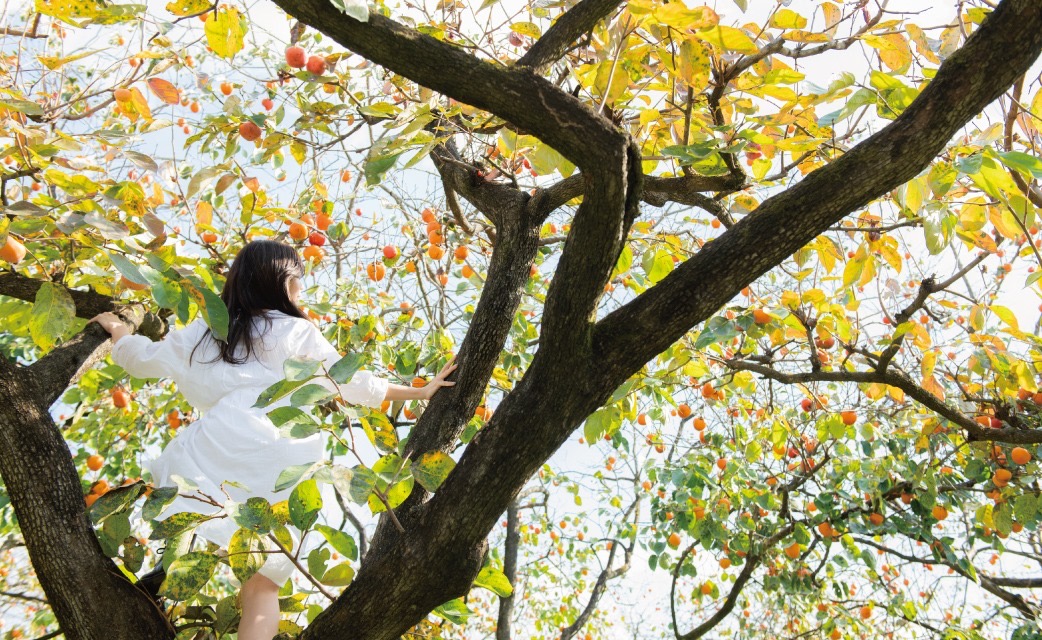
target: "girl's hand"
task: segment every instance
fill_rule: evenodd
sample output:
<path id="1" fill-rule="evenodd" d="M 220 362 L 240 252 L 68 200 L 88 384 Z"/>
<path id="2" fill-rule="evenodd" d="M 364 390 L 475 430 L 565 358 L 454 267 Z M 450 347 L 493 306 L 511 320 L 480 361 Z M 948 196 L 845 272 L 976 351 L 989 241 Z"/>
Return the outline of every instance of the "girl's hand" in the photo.
<path id="1" fill-rule="evenodd" d="M 446 381 L 445 378 L 453 372 L 458 366 L 454 357 L 442 369 L 436 376 L 421 389 L 424 399 L 430 399 L 441 387 L 449 387 L 455 385 L 455 381 Z"/>
<path id="2" fill-rule="evenodd" d="M 126 324 L 117 316 L 113 313 L 109 312 L 102 312 L 88 321 L 95 322 L 108 332 L 115 341 L 131 332 Z"/>

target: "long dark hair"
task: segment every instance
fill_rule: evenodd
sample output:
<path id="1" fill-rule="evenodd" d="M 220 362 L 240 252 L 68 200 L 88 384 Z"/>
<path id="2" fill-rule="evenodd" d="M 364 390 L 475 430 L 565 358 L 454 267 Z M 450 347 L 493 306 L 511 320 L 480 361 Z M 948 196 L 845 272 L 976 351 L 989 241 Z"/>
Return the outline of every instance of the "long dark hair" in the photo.
<path id="1" fill-rule="evenodd" d="M 287 284 L 291 277 L 301 278 L 304 273 L 304 266 L 295 249 L 282 243 L 268 240 L 254 240 L 243 247 L 233 261 L 228 273 L 221 297 L 228 310 L 229 320 L 227 340 L 218 340 L 209 329 L 193 350 L 192 357 L 203 342 L 210 340 L 216 342 L 220 352 L 211 362 L 222 360 L 231 364 L 245 364 L 255 349 L 258 336 L 253 321 L 253 317 L 262 316 L 270 322 L 264 312 L 275 310 L 294 317 L 307 318 L 290 298 L 287 289 Z"/>

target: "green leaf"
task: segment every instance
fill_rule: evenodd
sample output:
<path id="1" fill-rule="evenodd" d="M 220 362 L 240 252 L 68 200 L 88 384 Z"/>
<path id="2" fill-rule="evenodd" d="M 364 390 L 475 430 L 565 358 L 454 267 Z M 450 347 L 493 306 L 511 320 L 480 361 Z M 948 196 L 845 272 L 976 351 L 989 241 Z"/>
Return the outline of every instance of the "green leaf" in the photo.
<path id="1" fill-rule="evenodd" d="M 382 181 L 384 174 L 393 167 L 397 159 L 404 152 L 399 152 L 391 154 L 379 156 L 367 159 L 364 168 L 364 173 L 366 180 L 367 186 L 374 186 Z"/>
<path id="2" fill-rule="evenodd" d="M 357 560 L 358 551 L 354 539 L 345 533 L 332 527 L 322 524 L 317 524 L 314 529 L 322 534 L 328 542 L 335 550 L 351 560 Z"/>
<path id="3" fill-rule="evenodd" d="M 212 518 L 213 517 L 205 514 L 191 512 L 182 512 L 173 515 L 162 521 L 154 522 L 148 539 L 157 540 L 169 538 L 186 531 L 192 529 L 202 522 Z"/>
<path id="4" fill-rule="evenodd" d="M 270 386 L 261 393 L 253 406 L 255 408 L 263 408 L 282 398 L 302 385 L 304 381 L 294 381 L 282 380 Z"/>
<path id="5" fill-rule="evenodd" d="M 212 6 L 209 0 L 173 0 L 166 5 L 166 10 L 171 13 L 178 16 L 188 16 L 202 13 Z"/>
<path id="6" fill-rule="evenodd" d="M 398 437 L 393 425 L 384 413 L 373 411 L 368 418 L 360 418 L 359 421 L 363 428 L 369 440 L 383 453 L 393 453 L 397 451 L 398 445 Z"/>
<path id="7" fill-rule="evenodd" d="M 376 514 L 386 510 L 388 506 L 393 509 L 400 505 L 411 493 L 415 482 L 413 477 L 409 476 L 393 485 L 386 493 L 386 497 L 387 505 L 374 494 L 369 496 L 368 503 L 372 513 Z"/>
<path id="8" fill-rule="evenodd" d="M 243 584 L 258 571 L 265 562 L 266 554 L 262 553 L 265 549 L 264 539 L 257 532 L 247 529 L 238 529 L 231 537 L 228 547 L 228 561 L 236 578 Z"/>
<path id="9" fill-rule="evenodd" d="M 361 22 L 367 22 L 369 15 L 367 0 L 331 0 L 335 7 L 337 8 L 347 16 Z"/>
<path id="10" fill-rule="evenodd" d="M 622 422 L 618 420 L 617 412 L 611 408 L 605 407 L 595 412 L 588 417 L 584 426 L 584 435 L 586 442 L 592 445 L 600 440 L 605 434 L 612 435 L 617 431 Z"/>
<path id="11" fill-rule="evenodd" d="M 440 451 L 432 451 L 423 454 L 419 459 L 413 462 L 412 473 L 418 483 L 429 492 L 434 492 L 444 481 L 455 467 L 455 461 L 445 453 Z"/>
<path id="12" fill-rule="evenodd" d="M 291 381 L 305 381 L 312 378 L 316 373 L 321 365 L 321 361 L 311 358 L 300 356 L 295 356 L 285 360 L 283 364 L 285 379 Z"/>
<path id="13" fill-rule="evenodd" d="M 259 497 L 252 497 L 247 499 L 245 503 L 235 505 L 231 514 L 235 522 L 243 528 L 262 534 L 269 532 L 276 524 L 276 520 L 270 504 L 266 499 Z"/>
<path id="14" fill-rule="evenodd" d="M 117 487 L 107 492 L 96 500 L 90 508 L 91 519 L 96 523 L 100 523 L 112 514 L 127 510 L 147 488 L 141 481 L 133 484 Z"/>
<path id="15" fill-rule="evenodd" d="M 308 529 L 316 521 L 318 514 L 322 507 L 322 499 L 315 480 L 309 479 L 297 485 L 292 492 L 288 501 L 290 517 L 293 524 L 302 531 Z"/>
<path id="16" fill-rule="evenodd" d="M 364 362 L 364 354 L 351 352 L 344 356 L 329 368 L 329 376 L 339 384 L 344 384 L 350 381 L 355 373 L 359 370 Z"/>
<path id="17" fill-rule="evenodd" d="M 669 252 L 662 250 L 657 250 L 653 252 L 646 252 L 642 261 L 642 265 L 650 282 L 657 283 L 663 279 L 672 271 L 674 263 Z"/>
<path id="18" fill-rule="evenodd" d="M 472 614 L 462 598 L 458 598 L 442 605 L 433 610 L 432 613 L 455 624 L 465 624 L 467 620 Z"/>
<path id="19" fill-rule="evenodd" d="M 277 492 L 282 491 L 296 484 L 310 472 L 324 465 L 323 461 L 314 463 L 297 465 L 293 465 L 284 469 L 278 476 L 274 489 Z"/>
<path id="20" fill-rule="evenodd" d="M 30 101 L 18 99 L 5 98 L 0 101 L 0 107 L 13 111 L 21 112 L 27 115 L 36 116 L 40 116 L 44 113 L 43 109 L 38 103 Z"/>
<path id="21" fill-rule="evenodd" d="M 113 264 L 122 275 L 129 280 L 140 285 L 148 285 L 149 282 L 137 265 L 119 253 L 114 253 L 107 254 Z"/>
<path id="22" fill-rule="evenodd" d="M 245 16 L 241 15 L 237 9 L 230 7 L 223 7 L 216 13 L 208 14 L 204 29 L 208 44 L 218 56 L 230 59 L 243 48 L 245 35 L 248 26 L 248 22 Z"/>
<path id="23" fill-rule="evenodd" d="M 1014 514 L 1018 522 L 1027 525 L 1034 523 L 1038 516 L 1038 497 L 1031 493 L 1018 496 L 1014 499 L 1013 504 Z"/>
<path id="24" fill-rule="evenodd" d="M 219 563 L 219 559 L 217 555 L 206 551 L 188 552 L 173 561 L 167 572 L 166 578 L 161 586 L 159 594 L 167 598 L 180 601 L 187 600 L 197 594 L 207 583 Z"/>
<path id="25" fill-rule="evenodd" d="M 44 350 L 49 350 L 70 331 L 76 321 L 75 305 L 70 294 L 63 286 L 50 282 L 43 282 L 36 294 L 29 321 L 30 334 L 34 342 Z"/>
<path id="26" fill-rule="evenodd" d="M 105 520 L 98 534 L 98 540 L 107 556 L 112 557 L 116 557 L 118 553 L 118 548 L 131 531 L 128 512 L 124 511 L 115 514 Z"/>
<path id="27" fill-rule="evenodd" d="M 506 575 L 500 570 L 495 568 L 490 565 L 486 565 L 479 573 L 474 582 L 474 586 L 481 587 L 489 590 L 504 598 L 512 596 L 513 591 L 512 585 Z"/>
<path id="28" fill-rule="evenodd" d="M 149 521 L 153 520 L 159 516 L 165 508 L 168 505 L 177 497 L 178 489 L 175 487 L 161 487 L 153 490 L 151 494 L 146 500 L 143 506 L 141 516 L 144 520 Z"/>
<path id="29" fill-rule="evenodd" d="M 956 216 L 942 204 L 936 201 L 931 201 L 920 211 L 928 250 L 932 255 L 936 255 L 945 249 L 949 244 L 957 222 Z"/>
<path id="30" fill-rule="evenodd" d="M 318 426 L 314 419 L 311 415 L 299 408 L 290 406 L 282 406 L 267 412 L 268 417 L 276 427 L 281 427 L 286 425 L 299 424 Z"/>
<path id="31" fill-rule="evenodd" d="M 1008 536 L 1012 531 L 1013 517 L 1013 509 L 1006 503 L 998 504 L 993 513 L 993 519 L 996 531 Z"/>
<path id="32" fill-rule="evenodd" d="M 1017 151 L 1010 151 L 997 154 L 1004 164 L 1008 167 L 1025 173 L 1036 179 L 1042 179 L 1042 159 L 1030 154 Z"/>
<path id="33" fill-rule="evenodd" d="M 229 320 L 229 314 L 226 305 L 218 295 L 206 288 L 200 288 L 199 290 L 204 300 L 205 304 L 202 308 L 205 321 L 215 337 L 219 340 L 227 340 Z"/>
<path id="34" fill-rule="evenodd" d="M 320 580 L 323 584 L 330 586 L 347 586 L 353 579 L 355 573 L 349 562 L 343 562 L 327 570 Z"/>
<path id="35" fill-rule="evenodd" d="M 703 31 L 698 34 L 700 38 L 708 42 L 714 46 L 725 51 L 732 51 L 742 53 L 755 53 L 758 49 L 755 43 L 743 32 L 737 28 L 720 25 L 718 25 L 708 30 Z"/>
<path id="36" fill-rule="evenodd" d="M 362 465 L 358 465 L 352 468 L 352 475 L 350 481 L 350 485 L 349 494 L 352 501 L 358 504 L 362 504 L 366 503 L 377 481 L 377 476 L 371 469 Z"/>
<path id="37" fill-rule="evenodd" d="M 310 383 L 293 392 L 290 398 L 291 404 L 295 407 L 321 404 L 329 400 L 335 396 L 335 392 L 320 384 L 314 383 Z"/>
<path id="38" fill-rule="evenodd" d="M 316 579 L 321 580 L 326 570 L 326 563 L 330 559 L 331 554 L 328 549 L 323 547 L 314 549 L 308 554 L 307 561 L 308 573 Z"/>

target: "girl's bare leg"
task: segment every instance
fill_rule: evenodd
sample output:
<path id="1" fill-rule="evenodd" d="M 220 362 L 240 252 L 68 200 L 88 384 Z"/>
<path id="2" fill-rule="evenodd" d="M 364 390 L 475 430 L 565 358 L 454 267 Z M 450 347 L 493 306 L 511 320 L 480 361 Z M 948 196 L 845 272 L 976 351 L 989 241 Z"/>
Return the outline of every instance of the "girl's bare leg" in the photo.
<path id="1" fill-rule="evenodd" d="M 238 630 L 238 640 L 271 640 L 277 634 L 280 617 L 279 613 L 278 594 L 279 586 L 261 574 L 255 573 L 243 586 L 241 592 L 242 617 Z"/>

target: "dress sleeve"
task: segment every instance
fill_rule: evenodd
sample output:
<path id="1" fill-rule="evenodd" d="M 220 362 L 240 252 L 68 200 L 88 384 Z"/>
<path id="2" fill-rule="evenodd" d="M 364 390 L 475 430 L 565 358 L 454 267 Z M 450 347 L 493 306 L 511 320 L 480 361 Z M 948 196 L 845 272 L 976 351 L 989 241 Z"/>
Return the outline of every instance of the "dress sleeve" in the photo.
<path id="1" fill-rule="evenodd" d="M 338 385 L 340 393 L 345 401 L 374 408 L 379 408 L 387 393 L 389 381 L 377 376 L 368 371 L 360 370 L 346 383 Z M 300 333 L 299 344 L 291 345 L 292 355 L 306 356 L 322 360 L 328 368 L 341 359 L 341 355 L 315 325 L 305 320 L 300 320 L 306 327 Z"/>
<path id="2" fill-rule="evenodd" d="M 155 342 L 142 335 L 128 335 L 122 338 L 112 347 L 111 356 L 113 362 L 121 367 L 131 375 L 138 378 L 151 378 L 174 377 L 186 368 L 189 357 L 201 335 L 195 322 L 186 327 L 169 332 L 162 340 Z"/>

